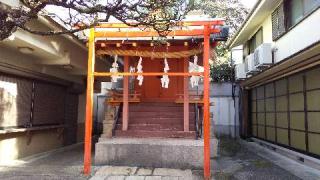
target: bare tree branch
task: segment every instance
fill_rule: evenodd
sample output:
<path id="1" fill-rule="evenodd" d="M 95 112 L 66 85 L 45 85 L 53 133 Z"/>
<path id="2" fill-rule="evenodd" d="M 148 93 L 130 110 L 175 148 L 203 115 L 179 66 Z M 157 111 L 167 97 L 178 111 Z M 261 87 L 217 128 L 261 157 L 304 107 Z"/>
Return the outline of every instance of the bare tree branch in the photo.
<path id="1" fill-rule="evenodd" d="M 130 26 L 143 26 L 155 29 L 159 34 L 164 36 L 168 33 L 170 28 L 174 24 L 171 22 L 181 20 L 188 11 L 190 11 L 193 6 L 193 0 L 20 0 L 21 6 L 13 8 L 7 6 L 0 2 L 0 41 L 7 38 L 18 29 L 22 29 L 31 33 L 42 35 L 58 35 L 68 33 L 74 33 L 91 27 L 101 22 L 108 22 L 111 16 Z M 63 18 L 60 14 L 56 15 L 58 19 L 62 20 L 68 28 L 58 31 L 43 31 L 30 28 L 27 23 L 36 19 L 46 11 L 46 8 L 52 6 L 66 10 Z"/>

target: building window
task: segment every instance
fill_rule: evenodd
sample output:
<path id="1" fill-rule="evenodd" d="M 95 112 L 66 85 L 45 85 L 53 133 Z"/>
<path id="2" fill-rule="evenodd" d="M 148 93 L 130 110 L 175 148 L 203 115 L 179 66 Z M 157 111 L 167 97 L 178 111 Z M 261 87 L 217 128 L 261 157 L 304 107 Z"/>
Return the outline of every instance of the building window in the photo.
<path id="1" fill-rule="evenodd" d="M 304 10 L 305 14 L 312 12 L 313 10 L 320 6 L 320 0 L 304 0 L 303 3 L 304 1 L 303 7 L 304 5 Z"/>
<path id="2" fill-rule="evenodd" d="M 273 36 L 273 40 L 275 40 L 290 29 L 290 28 L 294 26 L 298 23 L 303 20 L 303 18 L 307 16 L 311 13 L 316 9 L 320 7 L 320 0 L 285 0 L 284 2 L 280 4 L 278 8 L 272 13 L 272 20 Z"/>
<path id="3" fill-rule="evenodd" d="M 289 14 L 287 18 L 288 18 L 288 28 L 292 27 L 293 26 L 299 22 L 301 20 L 302 20 L 304 12 L 303 7 L 303 0 L 290 0 L 292 1 L 288 1 L 288 5 L 287 6 Z"/>
<path id="4" fill-rule="evenodd" d="M 260 28 L 251 38 L 248 42 L 249 54 L 255 53 L 254 52 L 254 51 L 257 47 L 263 43 L 263 37 L 262 28 Z"/>
<path id="5" fill-rule="evenodd" d="M 286 32 L 285 23 L 284 8 L 284 4 L 282 3 L 272 14 L 272 35 L 274 41 L 276 39 Z"/>

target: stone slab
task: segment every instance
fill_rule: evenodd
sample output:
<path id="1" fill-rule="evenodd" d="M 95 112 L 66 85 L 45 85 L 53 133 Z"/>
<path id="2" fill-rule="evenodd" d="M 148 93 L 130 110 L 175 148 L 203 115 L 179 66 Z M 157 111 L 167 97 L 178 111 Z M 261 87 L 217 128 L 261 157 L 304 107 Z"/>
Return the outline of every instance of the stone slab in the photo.
<path id="1" fill-rule="evenodd" d="M 158 176 L 162 176 L 179 177 L 191 177 L 192 175 L 192 174 L 191 170 L 182 170 L 176 169 L 160 168 L 155 168 L 153 174 L 154 175 Z"/>
<path id="2" fill-rule="evenodd" d="M 96 173 L 96 175 L 100 176 L 101 175 L 108 175 L 106 176 L 113 175 L 122 175 L 126 176 L 130 175 L 134 175 L 137 169 L 137 167 L 119 166 L 104 166 L 100 168 L 99 169 Z"/>
<path id="3" fill-rule="evenodd" d="M 149 168 L 137 167 L 117 166 L 101 166 L 103 167 L 99 167 L 95 174 L 90 180 L 194 180 L 193 175 L 191 169 L 180 169 L 158 168 Z M 140 169 L 140 173 L 139 175 L 139 171 Z M 147 174 L 149 175 L 144 175 Z"/>
<path id="4" fill-rule="evenodd" d="M 116 138 L 108 139 L 100 138 L 98 143 L 96 144 L 95 163 L 97 165 L 131 166 L 144 167 L 167 168 L 187 169 L 192 168 L 196 169 L 203 168 L 203 146 L 204 148 L 203 140 L 181 139 L 161 139 L 149 138 L 151 139 L 143 138 Z M 218 148 L 210 148 L 214 151 Z M 215 138 L 211 141 L 217 141 Z"/>
<path id="5" fill-rule="evenodd" d="M 145 180 L 162 180 L 161 177 L 162 176 L 147 176 L 146 175 Z"/>
<path id="6" fill-rule="evenodd" d="M 143 168 L 139 168 L 136 173 L 138 175 L 142 175 L 147 176 L 152 174 L 152 169 Z"/>

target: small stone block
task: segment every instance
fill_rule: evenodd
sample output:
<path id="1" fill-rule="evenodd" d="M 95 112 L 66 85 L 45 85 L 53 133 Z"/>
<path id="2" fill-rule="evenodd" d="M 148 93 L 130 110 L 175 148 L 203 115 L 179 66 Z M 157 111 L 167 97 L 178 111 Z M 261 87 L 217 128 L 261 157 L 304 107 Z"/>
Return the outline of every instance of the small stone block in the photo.
<path id="1" fill-rule="evenodd" d="M 93 177 L 89 179 L 91 180 L 105 180 L 106 177 L 104 176 L 93 176 Z"/>
<path id="2" fill-rule="evenodd" d="M 117 175 L 125 175 L 123 176 L 133 175 L 136 171 L 137 168 L 135 167 L 130 167 L 122 166 L 124 167 L 108 166 L 103 166 L 105 167 L 101 167 L 96 173 L 96 175 L 100 175 L 109 176 L 114 175 L 112 176 Z"/>
<path id="3" fill-rule="evenodd" d="M 192 174 L 191 170 L 182 170 L 176 169 L 160 168 L 156 168 L 153 173 L 153 175 L 165 176 L 182 177 L 191 177 L 192 175 Z"/>
<path id="4" fill-rule="evenodd" d="M 125 177 L 127 176 L 110 176 L 106 178 L 104 179 L 106 180 L 125 180 Z"/>
<path id="5" fill-rule="evenodd" d="M 162 176 L 161 180 L 179 180 L 179 177 L 167 176 L 163 177 Z"/>
<path id="6" fill-rule="evenodd" d="M 161 177 L 162 176 L 145 176 L 145 180 L 162 180 Z"/>
<path id="7" fill-rule="evenodd" d="M 127 180 L 145 180 L 145 176 L 128 176 L 124 179 Z"/>
<path id="8" fill-rule="evenodd" d="M 112 133 L 105 133 L 101 134 L 101 137 L 104 138 L 112 138 Z"/>
<path id="9" fill-rule="evenodd" d="M 143 168 L 139 168 L 136 174 L 138 175 L 142 175 L 147 176 L 148 175 L 152 175 L 152 169 Z"/>

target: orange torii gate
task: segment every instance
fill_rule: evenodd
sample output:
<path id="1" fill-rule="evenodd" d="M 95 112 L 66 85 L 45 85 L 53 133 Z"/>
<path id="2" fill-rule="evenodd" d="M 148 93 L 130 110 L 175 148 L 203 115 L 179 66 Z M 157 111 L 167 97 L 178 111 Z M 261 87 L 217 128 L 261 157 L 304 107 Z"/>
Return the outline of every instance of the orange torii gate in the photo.
<path id="1" fill-rule="evenodd" d="M 220 29 L 216 27 L 224 25 L 224 20 L 213 20 L 211 21 L 199 21 L 179 22 L 178 27 L 188 27 L 197 26 L 202 28 L 200 29 L 182 29 L 171 31 L 167 36 L 187 36 L 185 37 L 203 36 L 204 40 L 203 59 L 204 73 L 190 73 L 172 72 L 168 73 L 158 72 L 149 72 L 139 73 L 121 72 L 117 73 L 103 72 L 95 72 L 95 54 L 96 38 L 116 38 L 133 37 L 137 38 L 141 37 L 155 37 L 159 36 L 157 32 L 153 30 L 143 31 L 120 31 L 121 28 L 131 28 L 123 23 L 105 23 L 90 29 L 88 45 L 89 50 L 88 53 L 87 89 L 86 92 L 86 114 L 85 127 L 84 162 L 84 174 L 89 174 L 91 170 L 91 166 L 92 126 L 93 100 L 93 95 L 94 77 L 102 77 L 115 75 L 122 76 L 136 76 L 140 75 L 145 76 L 159 76 L 163 75 L 188 77 L 194 75 L 198 76 L 203 74 L 204 80 L 204 155 L 204 175 L 205 179 L 210 179 L 210 126 L 209 103 L 209 89 L 210 85 L 209 76 L 209 63 L 210 41 L 210 34 L 219 33 Z M 119 31 L 104 31 L 103 28 L 117 28 Z M 215 41 L 213 45 L 217 45 Z"/>

